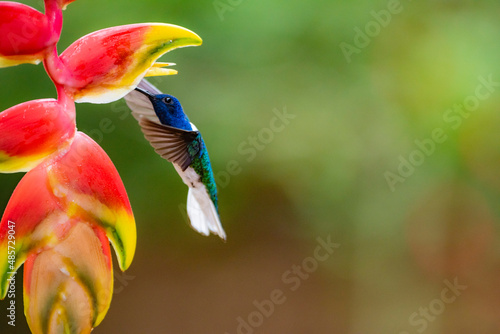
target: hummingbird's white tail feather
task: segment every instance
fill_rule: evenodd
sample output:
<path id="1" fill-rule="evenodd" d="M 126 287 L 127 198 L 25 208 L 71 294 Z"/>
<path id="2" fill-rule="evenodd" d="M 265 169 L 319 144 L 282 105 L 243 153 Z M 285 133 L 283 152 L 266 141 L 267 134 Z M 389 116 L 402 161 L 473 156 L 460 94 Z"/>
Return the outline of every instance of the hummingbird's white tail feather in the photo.
<path id="1" fill-rule="evenodd" d="M 200 187 L 189 187 L 187 203 L 187 212 L 191 222 L 191 226 L 197 231 L 202 234 L 208 236 L 211 232 L 226 240 L 226 235 L 222 227 L 217 211 L 204 186 Z"/>

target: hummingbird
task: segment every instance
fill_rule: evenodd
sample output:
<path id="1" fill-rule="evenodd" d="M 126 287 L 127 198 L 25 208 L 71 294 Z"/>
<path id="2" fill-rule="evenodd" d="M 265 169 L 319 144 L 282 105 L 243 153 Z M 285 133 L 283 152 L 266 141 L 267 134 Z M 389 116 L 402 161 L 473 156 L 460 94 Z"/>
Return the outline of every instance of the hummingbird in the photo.
<path id="1" fill-rule="evenodd" d="M 125 96 L 125 101 L 131 110 L 134 117 L 138 122 L 145 137 L 160 156 L 172 163 L 183 181 L 188 186 L 187 211 L 191 225 L 198 232 L 207 236 L 212 232 L 225 240 L 226 236 L 221 224 L 218 209 L 218 202 L 217 189 L 206 146 L 200 133 L 194 124 L 190 122 L 178 99 L 171 95 L 162 93 L 144 78 L 135 89 Z"/>

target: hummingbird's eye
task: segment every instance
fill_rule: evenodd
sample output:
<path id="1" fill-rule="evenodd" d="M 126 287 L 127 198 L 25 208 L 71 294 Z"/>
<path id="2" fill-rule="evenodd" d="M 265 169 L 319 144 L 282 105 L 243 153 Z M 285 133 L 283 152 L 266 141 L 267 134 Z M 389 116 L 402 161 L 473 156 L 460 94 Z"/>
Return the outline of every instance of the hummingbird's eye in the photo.
<path id="1" fill-rule="evenodd" d="M 163 100 L 163 102 L 167 104 L 171 104 L 172 102 L 172 98 L 168 97 L 164 97 Z"/>

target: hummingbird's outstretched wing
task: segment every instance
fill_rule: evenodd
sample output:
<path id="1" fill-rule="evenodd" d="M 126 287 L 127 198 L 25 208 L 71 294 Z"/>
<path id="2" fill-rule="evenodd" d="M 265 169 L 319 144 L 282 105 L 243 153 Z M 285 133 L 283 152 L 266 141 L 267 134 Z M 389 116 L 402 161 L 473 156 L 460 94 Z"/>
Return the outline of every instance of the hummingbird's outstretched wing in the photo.
<path id="1" fill-rule="evenodd" d="M 139 122 L 142 131 L 145 137 L 150 143 L 157 153 L 165 159 L 176 164 L 184 171 L 190 166 L 194 157 L 200 154 L 202 143 L 201 134 L 197 131 L 189 131 L 176 128 L 153 122 L 147 118 L 142 118 Z"/>

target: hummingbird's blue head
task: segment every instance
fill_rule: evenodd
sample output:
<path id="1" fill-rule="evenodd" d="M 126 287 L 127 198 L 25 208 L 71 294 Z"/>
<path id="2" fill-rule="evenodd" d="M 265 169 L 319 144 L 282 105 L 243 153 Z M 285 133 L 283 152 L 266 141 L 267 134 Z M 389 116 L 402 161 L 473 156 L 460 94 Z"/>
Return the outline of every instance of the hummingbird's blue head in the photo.
<path id="1" fill-rule="evenodd" d="M 183 109 L 178 99 L 172 95 L 166 94 L 159 94 L 155 95 L 147 91 L 140 88 L 136 88 L 136 90 L 147 96 L 151 102 L 153 106 L 155 112 L 158 118 L 162 124 L 186 130 L 192 130 L 192 128 L 189 119 L 183 111 Z"/>

